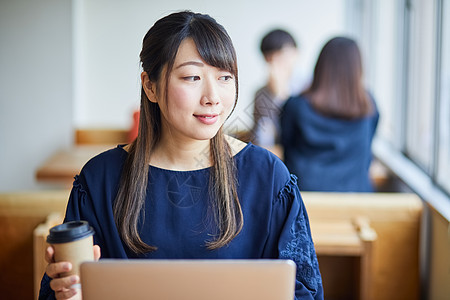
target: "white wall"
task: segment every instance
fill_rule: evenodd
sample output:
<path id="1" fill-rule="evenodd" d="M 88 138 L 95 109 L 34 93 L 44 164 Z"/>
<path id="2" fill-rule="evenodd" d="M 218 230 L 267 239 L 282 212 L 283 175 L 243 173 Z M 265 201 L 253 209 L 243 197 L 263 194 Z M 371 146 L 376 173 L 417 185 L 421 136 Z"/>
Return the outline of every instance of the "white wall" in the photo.
<path id="1" fill-rule="evenodd" d="M 0 11 L 0 192 L 41 188 L 34 180 L 35 169 L 57 150 L 72 145 L 74 128 L 103 127 L 127 128 L 131 121 L 131 112 L 139 104 L 139 54 L 143 36 L 156 20 L 170 12 L 186 9 L 209 14 L 226 28 L 233 40 L 238 54 L 240 77 L 240 101 L 233 117 L 240 119 L 240 126 L 251 126 L 251 103 L 255 90 L 265 82 L 265 65 L 259 50 L 260 38 L 273 27 L 281 27 L 291 31 L 301 46 L 302 53 L 300 67 L 308 72 L 312 70 L 318 53 L 324 42 L 334 34 L 345 34 L 346 18 L 344 14 L 347 0 L 263 0 L 258 2 L 238 0 L 222 2 L 199 0 L 184 1 L 178 0 L 155 1 L 143 0 L 0 0 Z"/>
<path id="2" fill-rule="evenodd" d="M 346 0 L 322 0 L 316 1 L 302 0 L 254 1 L 231 0 L 223 2 L 195 0 L 187 1 L 172 0 L 168 1 L 158 1 L 132 0 L 128 1 L 92 0 L 78 0 L 75 12 L 76 34 L 76 75 L 77 83 L 75 101 L 75 125 L 80 128 L 91 127 L 129 127 L 131 120 L 131 111 L 139 106 L 139 54 L 143 36 L 156 20 L 174 11 L 186 9 L 209 14 L 225 27 L 232 38 L 237 51 L 240 75 L 240 94 L 237 114 L 244 123 L 252 124 L 251 116 L 253 95 L 257 88 L 263 84 L 265 79 L 265 65 L 259 50 L 260 39 L 269 30 L 275 27 L 281 27 L 291 31 L 301 46 L 302 52 L 300 66 L 308 72 L 312 70 L 317 55 L 325 40 L 335 34 L 343 34 L 345 25 L 344 13 Z"/>
<path id="3" fill-rule="evenodd" d="M 34 178 L 34 170 L 56 149 L 69 145 L 72 140 L 72 39 L 71 31 L 72 13 L 71 0 L 41 0 L 37 1 L 23 0 L 1 0 L 0 5 L 0 191 L 38 188 Z"/>

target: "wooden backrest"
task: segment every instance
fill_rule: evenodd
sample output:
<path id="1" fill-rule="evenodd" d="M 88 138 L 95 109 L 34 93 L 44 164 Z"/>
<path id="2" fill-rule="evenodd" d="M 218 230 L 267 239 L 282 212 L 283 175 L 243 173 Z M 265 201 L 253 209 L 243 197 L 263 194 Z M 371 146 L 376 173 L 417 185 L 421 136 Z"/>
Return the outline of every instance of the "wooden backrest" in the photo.
<path id="1" fill-rule="evenodd" d="M 77 129 L 75 133 L 75 144 L 79 145 L 94 144 L 125 144 L 129 142 L 129 130 L 125 129 L 115 129 L 109 128 L 111 129 Z"/>
<path id="2" fill-rule="evenodd" d="M 302 196 L 306 206 L 311 223 L 327 220 L 353 220 L 359 217 L 365 217 L 377 234 L 376 245 L 373 251 L 373 261 L 370 299 L 405 299 L 418 300 L 420 296 L 419 263 L 419 247 L 422 205 L 421 199 L 416 194 L 396 193 L 336 193 L 302 192 Z"/>
<path id="3" fill-rule="evenodd" d="M 33 232 L 38 225 L 46 221 L 47 216 L 53 212 L 64 213 L 69 195 L 69 190 L 62 190 L 60 191 L 44 191 L 13 193 L 6 193 L 0 194 L 0 270 L 4 270 L 0 274 L 0 294 L 2 299 L 33 299 L 34 292 L 33 249 Z"/>

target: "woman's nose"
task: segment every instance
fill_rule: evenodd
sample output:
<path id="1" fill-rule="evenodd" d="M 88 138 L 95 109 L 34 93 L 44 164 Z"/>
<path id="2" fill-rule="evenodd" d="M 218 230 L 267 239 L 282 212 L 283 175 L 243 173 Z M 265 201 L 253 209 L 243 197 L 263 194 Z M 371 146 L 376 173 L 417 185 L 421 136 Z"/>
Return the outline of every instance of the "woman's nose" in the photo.
<path id="1" fill-rule="evenodd" d="M 219 89 L 218 84 L 215 80 L 211 79 L 204 81 L 204 85 L 202 99 L 201 98 L 202 105 L 217 105 L 220 101 Z"/>

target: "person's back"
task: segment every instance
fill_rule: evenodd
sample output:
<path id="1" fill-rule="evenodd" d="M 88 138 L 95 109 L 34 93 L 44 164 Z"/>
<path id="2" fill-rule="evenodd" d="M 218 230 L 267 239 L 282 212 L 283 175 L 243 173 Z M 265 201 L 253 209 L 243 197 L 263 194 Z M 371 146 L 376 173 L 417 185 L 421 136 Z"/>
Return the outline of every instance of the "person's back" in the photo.
<path id="1" fill-rule="evenodd" d="M 287 102 L 285 109 L 295 115 L 295 118 L 283 118 L 284 122 L 292 125 L 283 127 L 283 136 L 285 130 L 291 130 L 285 135 L 296 136 L 283 141 L 285 162 L 291 172 L 298 176 L 300 189 L 306 191 L 318 191 L 367 192 L 373 190 L 370 180 L 368 171 L 371 163 L 371 143 L 378 118 L 377 114 L 364 118 L 355 120 L 349 120 L 327 117 L 316 112 L 311 106 L 307 98 L 302 96 L 290 98 Z"/>
<path id="2" fill-rule="evenodd" d="M 301 190 L 310 191 L 369 192 L 373 190 L 369 174 L 369 169 L 372 158 L 371 147 L 372 141 L 378 122 L 378 113 L 375 102 L 362 85 L 362 71 L 360 54 L 355 42 L 346 38 L 334 38 L 327 43 L 320 54 L 315 70 L 314 77 L 311 87 L 303 94 L 289 99 L 286 104 L 281 118 L 282 140 L 285 162 L 291 172 L 299 177 L 299 186 Z"/>

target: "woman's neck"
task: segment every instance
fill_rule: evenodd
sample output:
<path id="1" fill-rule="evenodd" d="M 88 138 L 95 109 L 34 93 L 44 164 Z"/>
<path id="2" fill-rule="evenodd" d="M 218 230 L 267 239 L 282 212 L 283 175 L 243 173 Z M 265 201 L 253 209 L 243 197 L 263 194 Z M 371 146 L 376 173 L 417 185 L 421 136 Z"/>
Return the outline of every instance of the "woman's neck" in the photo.
<path id="1" fill-rule="evenodd" d="M 212 164 L 210 156 L 210 140 L 191 141 L 187 142 L 187 141 L 182 142 L 171 139 L 162 139 L 155 148 L 150 157 L 150 165 L 164 169 L 179 171 L 185 171 L 196 170 L 210 167 Z"/>
<path id="2" fill-rule="evenodd" d="M 192 143 L 189 148 L 188 144 L 176 148 L 175 143 L 168 143 L 168 146 L 164 146 L 166 143 L 159 143 L 157 147 L 154 150 L 150 159 L 150 165 L 164 169 L 185 171 L 194 170 L 210 167 L 212 164 L 210 156 L 210 141 L 196 141 L 200 143 L 194 146 Z M 225 139 L 230 146 L 233 156 L 240 152 L 246 145 L 246 143 L 225 134 Z M 130 145 L 128 145 L 123 148 L 128 152 L 130 151 Z"/>

